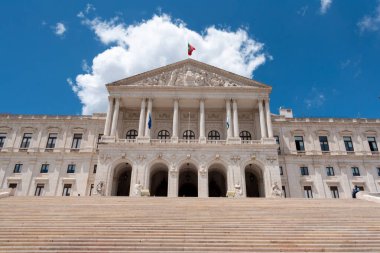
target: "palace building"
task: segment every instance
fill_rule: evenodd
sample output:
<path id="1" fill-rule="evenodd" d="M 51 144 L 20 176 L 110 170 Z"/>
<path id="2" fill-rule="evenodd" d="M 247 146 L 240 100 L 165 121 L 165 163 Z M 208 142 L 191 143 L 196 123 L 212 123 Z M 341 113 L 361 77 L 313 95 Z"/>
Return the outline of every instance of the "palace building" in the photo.
<path id="1" fill-rule="evenodd" d="M 291 109 L 281 109 L 278 115 L 270 112 L 270 86 L 191 59 L 188 59 L 108 84 L 109 102 L 107 114 L 96 113 L 91 116 L 0 115 L 0 188 L 13 188 L 13 194 L 20 196 L 137 196 L 198 197 L 230 197 L 351 198 L 351 191 L 355 184 L 364 191 L 380 192 L 380 159 L 377 143 L 380 132 L 380 119 L 334 118 L 294 118 Z"/>

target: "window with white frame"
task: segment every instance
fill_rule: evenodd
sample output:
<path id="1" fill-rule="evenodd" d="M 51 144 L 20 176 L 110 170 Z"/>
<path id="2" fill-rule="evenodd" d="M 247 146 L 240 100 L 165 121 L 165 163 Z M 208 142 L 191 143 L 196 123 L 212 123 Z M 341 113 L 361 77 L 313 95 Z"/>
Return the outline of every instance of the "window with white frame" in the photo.
<path id="1" fill-rule="evenodd" d="M 313 196 L 312 187 L 310 186 L 304 186 L 304 194 L 305 198 L 313 198 Z"/>
<path id="2" fill-rule="evenodd" d="M 377 144 L 376 139 L 375 137 L 367 137 L 367 138 L 369 145 L 371 151 L 374 152 L 378 152 L 378 148 Z"/>

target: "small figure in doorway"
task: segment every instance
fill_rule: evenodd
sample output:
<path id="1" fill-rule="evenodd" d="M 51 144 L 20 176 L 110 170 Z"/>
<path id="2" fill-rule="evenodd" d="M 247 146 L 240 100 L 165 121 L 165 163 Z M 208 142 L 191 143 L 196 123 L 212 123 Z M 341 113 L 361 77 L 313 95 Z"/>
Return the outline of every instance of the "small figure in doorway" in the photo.
<path id="1" fill-rule="evenodd" d="M 352 198 L 356 198 L 356 194 L 360 191 L 359 187 L 356 185 L 355 185 L 352 191 Z"/>

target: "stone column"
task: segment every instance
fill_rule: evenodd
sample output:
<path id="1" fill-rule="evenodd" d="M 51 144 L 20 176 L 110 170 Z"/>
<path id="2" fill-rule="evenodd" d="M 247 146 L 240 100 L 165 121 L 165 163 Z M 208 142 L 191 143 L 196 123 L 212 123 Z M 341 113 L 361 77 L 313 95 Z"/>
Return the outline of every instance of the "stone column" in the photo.
<path id="1" fill-rule="evenodd" d="M 204 103 L 204 99 L 201 99 L 200 102 L 200 136 L 199 138 L 200 142 L 204 142 L 206 141 L 205 132 L 205 116 Z"/>
<path id="2" fill-rule="evenodd" d="M 175 99 L 174 102 L 173 119 L 173 126 L 172 139 L 178 140 L 178 119 L 179 103 L 178 99 Z"/>
<path id="3" fill-rule="evenodd" d="M 179 175 L 177 169 L 176 171 L 173 167 L 169 170 L 168 179 L 168 197 L 178 197 L 178 182 L 179 178 L 178 177 Z"/>
<path id="4" fill-rule="evenodd" d="M 237 102 L 235 98 L 233 101 L 233 121 L 234 133 L 234 137 L 236 138 L 240 138 L 239 133 L 239 128 L 238 117 Z"/>
<path id="5" fill-rule="evenodd" d="M 108 98 L 109 102 L 107 114 L 106 119 L 104 131 L 104 136 L 108 136 L 110 135 L 110 131 L 112 119 L 112 115 L 114 108 L 114 98 L 110 96 Z"/>
<path id="6" fill-rule="evenodd" d="M 264 100 L 266 113 L 266 121 L 267 125 L 268 135 L 269 138 L 273 138 L 273 131 L 272 127 L 271 116 L 269 104 L 269 99 L 265 99 L 267 100 Z"/>
<path id="7" fill-rule="evenodd" d="M 139 124 L 138 137 L 143 137 L 144 135 L 144 120 L 145 114 L 146 100 L 144 97 L 141 102 L 140 116 L 139 120 Z"/>
<path id="8" fill-rule="evenodd" d="M 231 138 L 232 136 L 232 130 L 231 113 L 231 104 L 230 99 L 227 99 L 226 102 L 226 122 L 230 123 L 229 124 L 229 126 L 227 130 L 227 139 Z"/>
<path id="9" fill-rule="evenodd" d="M 266 132 L 265 119 L 263 107 L 263 102 L 260 98 L 258 102 L 259 106 L 260 121 L 261 137 L 261 138 L 265 138 L 267 137 Z"/>
<path id="10" fill-rule="evenodd" d="M 153 117 L 152 116 L 152 98 L 149 98 L 148 101 L 148 107 L 146 116 L 145 129 L 145 136 L 146 138 L 150 138 L 150 130 L 148 124 L 149 120 L 149 116 Z"/>
<path id="11" fill-rule="evenodd" d="M 111 136 L 116 136 L 117 125 L 118 121 L 119 112 L 120 102 L 120 98 L 115 98 L 115 106 L 113 114 L 112 126 L 111 131 Z"/>

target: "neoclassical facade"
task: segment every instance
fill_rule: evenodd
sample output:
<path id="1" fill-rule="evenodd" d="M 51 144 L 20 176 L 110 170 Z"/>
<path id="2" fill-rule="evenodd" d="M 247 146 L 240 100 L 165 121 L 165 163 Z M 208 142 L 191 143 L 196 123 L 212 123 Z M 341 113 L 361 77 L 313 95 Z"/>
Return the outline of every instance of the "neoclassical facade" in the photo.
<path id="1" fill-rule="evenodd" d="M 78 196 L 127 196 L 208 197 L 297 197 L 320 198 L 350 198 L 352 186 L 356 185 L 366 191 L 380 192 L 380 163 L 377 142 L 380 126 L 380 120 L 321 118 L 294 118 L 290 109 L 280 109 L 278 116 L 270 112 L 270 86 L 237 75 L 191 59 L 176 63 L 108 84 L 109 102 L 107 114 L 95 114 L 91 116 L 70 116 L 0 115 L 0 187 L 13 189 L 14 194 L 24 196 L 59 196 L 63 195 Z"/>

